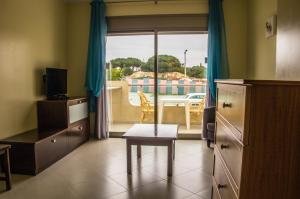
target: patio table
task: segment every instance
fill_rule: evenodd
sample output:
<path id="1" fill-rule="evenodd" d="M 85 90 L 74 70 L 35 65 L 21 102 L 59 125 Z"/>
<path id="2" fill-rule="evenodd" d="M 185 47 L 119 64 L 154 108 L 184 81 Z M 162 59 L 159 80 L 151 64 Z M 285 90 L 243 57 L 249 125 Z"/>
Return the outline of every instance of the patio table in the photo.
<path id="1" fill-rule="evenodd" d="M 193 103 L 198 103 L 199 101 L 199 99 L 195 99 L 181 98 L 176 98 L 172 97 L 174 98 L 163 98 L 159 99 L 158 114 L 158 123 L 162 123 L 164 108 L 165 104 L 184 104 L 185 112 L 186 124 L 186 128 L 189 129 L 190 129 L 190 104 Z M 205 97 L 205 94 L 204 95 Z"/>

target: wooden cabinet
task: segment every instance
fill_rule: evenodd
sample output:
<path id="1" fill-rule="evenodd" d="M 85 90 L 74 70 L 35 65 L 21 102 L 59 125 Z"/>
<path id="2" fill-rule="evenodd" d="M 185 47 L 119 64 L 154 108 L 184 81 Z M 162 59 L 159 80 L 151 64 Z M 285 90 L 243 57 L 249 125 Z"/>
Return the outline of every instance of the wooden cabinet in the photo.
<path id="1" fill-rule="evenodd" d="M 38 120 L 39 128 L 5 139 L 0 141 L 0 143 L 11 145 L 10 155 L 11 163 L 11 169 L 13 173 L 35 175 L 42 171 L 57 161 L 89 139 L 89 120 L 87 108 L 87 98 L 72 98 L 69 100 L 59 100 L 53 101 L 47 100 L 38 102 Z"/>
<path id="2" fill-rule="evenodd" d="M 255 198 L 264 199 L 290 199 L 297 198 L 300 194 L 300 174 L 299 170 L 300 160 L 299 150 L 300 134 L 300 82 L 290 81 L 234 80 L 219 80 L 217 84 L 216 131 L 215 138 L 214 161 L 212 198 L 229 199 L 251 199 Z"/>
<path id="3" fill-rule="evenodd" d="M 77 97 L 75 98 L 71 98 L 67 100 L 46 100 L 38 101 L 37 104 L 38 124 L 38 128 L 40 131 L 51 130 L 61 128 L 68 128 L 73 124 L 88 117 L 88 105 L 87 98 L 81 97 Z"/>

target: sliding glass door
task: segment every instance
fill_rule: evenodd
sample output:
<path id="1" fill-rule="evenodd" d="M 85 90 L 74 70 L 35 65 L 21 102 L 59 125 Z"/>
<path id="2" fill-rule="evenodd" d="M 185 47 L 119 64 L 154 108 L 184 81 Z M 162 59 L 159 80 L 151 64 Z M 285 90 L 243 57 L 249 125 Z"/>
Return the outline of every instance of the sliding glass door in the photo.
<path id="1" fill-rule="evenodd" d="M 117 135 L 126 131 L 135 123 L 154 123 L 154 71 L 153 66 L 147 67 L 154 55 L 154 33 L 149 33 L 145 34 L 140 34 L 112 35 L 107 37 L 107 88 L 109 112 L 109 127 L 111 134 L 115 133 Z"/>
<path id="2" fill-rule="evenodd" d="M 159 123 L 180 124 L 179 133 L 182 134 L 200 134 L 202 127 L 202 120 L 206 90 L 206 75 L 207 39 L 207 34 L 191 33 L 182 33 L 162 32 L 158 34 L 158 78 L 159 110 Z"/>
<path id="3" fill-rule="evenodd" d="M 205 97 L 206 77 L 207 34 L 193 33 L 186 33 L 158 32 L 158 33 L 115 35 L 108 36 L 107 41 L 107 91 L 108 95 L 110 128 L 111 135 L 117 135 L 127 131 L 134 123 L 155 123 L 155 116 L 154 111 L 157 107 L 157 123 L 170 124 L 180 124 L 180 128 L 179 133 L 190 134 L 201 134 L 201 128 L 204 101 Z M 155 106 L 155 74 L 157 76 L 157 106 Z M 157 60 L 157 72 L 155 73 L 155 63 Z"/>

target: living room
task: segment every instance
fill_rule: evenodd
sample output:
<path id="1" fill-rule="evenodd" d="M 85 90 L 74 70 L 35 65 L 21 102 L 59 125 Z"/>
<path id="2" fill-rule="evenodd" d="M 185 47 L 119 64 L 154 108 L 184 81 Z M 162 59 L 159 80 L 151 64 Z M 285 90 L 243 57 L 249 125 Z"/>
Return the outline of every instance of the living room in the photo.
<path id="1" fill-rule="evenodd" d="M 298 57 L 299 47 L 299 3 L 294 0 L 222 0 L 50 0 L 0 0 L 0 86 L 2 93 L 0 100 L 1 120 L 1 160 L 4 177 L 0 178 L 1 198 L 221 198 L 297 198 L 299 181 L 297 143 L 299 139 L 299 123 L 300 93 Z M 125 65 L 113 63 L 119 59 L 135 58 L 140 60 L 140 65 L 130 64 L 130 73 L 125 73 Z M 171 70 L 163 66 L 163 59 L 172 59 Z M 112 72 L 121 72 L 117 79 L 113 79 Z M 53 91 L 56 95 L 50 93 L 52 85 L 59 85 Z M 198 98 L 194 100 L 185 99 L 192 94 Z M 199 75 L 202 66 L 205 76 Z M 130 44 L 136 42 L 129 53 Z M 192 46 L 205 46 L 199 50 Z M 197 74 L 192 74 L 192 66 Z M 199 56 L 192 57 L 193 52 Z"/>

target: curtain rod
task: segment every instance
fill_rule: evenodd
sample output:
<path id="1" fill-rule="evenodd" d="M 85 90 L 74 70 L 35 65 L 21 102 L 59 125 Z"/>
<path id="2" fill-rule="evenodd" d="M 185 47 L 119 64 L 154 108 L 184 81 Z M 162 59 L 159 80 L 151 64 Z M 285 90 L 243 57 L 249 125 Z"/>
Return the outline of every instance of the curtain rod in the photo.
<path id="1" fill-rule="evenodd" d="M 123 1 L 106 1 L 104 2 L 108 4 L 127 3 L 139 3 L 148 2 L 152 2 L 156 4 L 160 2 L 172 2 L 170 1 L 177 2 L 181 2 L 179 1 L 183 2 L 183 0 L 125 0 Z M 200 1 L 198 0 L 191 0 L 194 1 Z"/>

